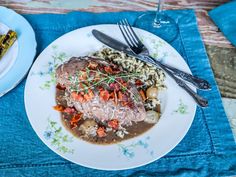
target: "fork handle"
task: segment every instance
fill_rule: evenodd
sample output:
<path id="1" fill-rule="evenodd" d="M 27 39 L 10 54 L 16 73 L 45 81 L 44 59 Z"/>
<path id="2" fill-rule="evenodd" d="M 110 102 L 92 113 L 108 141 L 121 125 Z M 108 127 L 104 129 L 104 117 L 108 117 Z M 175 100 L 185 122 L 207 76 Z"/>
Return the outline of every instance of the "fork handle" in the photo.
<path id="1" fill-rule="evenodd" d="M 204 98 L 200 96 L 196 93 L 186 84 L 180 79 L 178 77 L 174 77 L 176 76 L 164 66 L 166 65 L 164 65 L 160 62 L 158 61 L 157 63 L 155 59 L 149 56 L 143 56 L 148 60 L 153 60 L 151 61 L 156 63 L 155 64 L 161 67 L 168 75 L 174 79 L 176 83 L 188 93 L 196 102 L 199 106 L 203 107 L 207 107 L 208 105 L 208 101 Z"/>
<path id="2" fill-rule="evenodd" d="M 208 90 L 212 88 L 211 87 L 209 83 L 205 80 L 197 77 L 185 72 L 171 66 L 161 63 L 162 65 L 172 71 L 174 75 L 175 75 L 192 84 L 197 88 L 200 89 L 204 90 Z M 155 63 L 157 61 L 157 63 L 160 62 L 156 60 L 155 59 Z"/>

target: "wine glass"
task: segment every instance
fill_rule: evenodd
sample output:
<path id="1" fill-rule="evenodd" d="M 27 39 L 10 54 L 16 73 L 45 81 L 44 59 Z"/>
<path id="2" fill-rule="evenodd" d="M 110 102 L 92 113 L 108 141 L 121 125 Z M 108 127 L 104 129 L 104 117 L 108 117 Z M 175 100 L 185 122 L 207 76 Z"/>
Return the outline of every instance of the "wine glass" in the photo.
<path id="1" fill-rule="evenodd" d="M 176 23 L 173 19 L 166 15 L 163 9 L 164 0 L 158 0 L 158 2 L 157 11 L 143 14 L 137 18 L 134 24 L 134 26 L 148 31 L 155 34 L 156 35 L 168 42 L 172 42 L 178 35 L 178 27 Z"/>

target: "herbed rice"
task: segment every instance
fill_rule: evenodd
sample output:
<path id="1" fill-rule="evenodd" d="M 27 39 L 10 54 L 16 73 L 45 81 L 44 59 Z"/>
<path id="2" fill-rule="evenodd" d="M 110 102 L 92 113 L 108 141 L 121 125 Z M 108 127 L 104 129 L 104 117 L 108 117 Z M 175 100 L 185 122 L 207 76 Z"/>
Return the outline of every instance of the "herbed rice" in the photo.
<path id="1" fill-rule="evenodd" d="M 123 67 L 122 68 L 128 72 L 133 73 L 140 73 L 139 79 L 144 83 L 146 88 L 153 86 L 157 87 L 159 89 L 157 90 L 162 90 L 166 88 L 164 84 L 165 76 L 164 72 L 159 68 L 156 67 L 152 65 L 139 60 L 126 54 L 122 52 L 119 52 L 109 48 L 103 48 L 103 49 L 92 54 L 92 56 L 99 57 L 119 65 Z M 161 102 L 157 99 L 150 99 L 145 102 L 145 107 L 147 110 L 151 110 L 157 106 Z"/>
<path id="2" fill-rule="evenodd" d="M 165 76 L 165 75 L 162 70 L 152 65 L 136 59 L 136 58 L 129 56 L 125 53 L 116 51 L 109 48 L 105 48 L 101 50 L 92 54 L 92 55 L 96 57 L 103 58 L 110 61 L 114 63 L 122 66 L 122 68 L 129 72 L 133 72 L 140 73 L 140 77 L 139 79 L 143 81 L 146 85 L 147 87 L 151 86 L 155 86 L 160 90 L 166 88 L 164 84 Z"/>

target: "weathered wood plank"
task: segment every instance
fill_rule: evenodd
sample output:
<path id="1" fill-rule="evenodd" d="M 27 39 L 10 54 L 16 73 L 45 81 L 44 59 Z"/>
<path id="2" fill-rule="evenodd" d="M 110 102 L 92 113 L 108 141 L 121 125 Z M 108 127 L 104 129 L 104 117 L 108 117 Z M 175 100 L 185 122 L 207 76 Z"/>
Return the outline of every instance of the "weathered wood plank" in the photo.
<path id="1" fill-rule="evenodd" d="M 8 7 L 14 9 L 20 13 L 65 13 L 78 10 L 83 11 L 95 12 L 116 11 L 132 10 L 139 11 L 151 10 L 155 10 L 157 2 L 157 0 L 134 0 L 130 1 L 124 0 L 92 0 L 80 1 L 82 0 L 75 1 L 53 0 L 0 0 L 0 5 Z M 199 29 L 202 35 L 205 44 L 217 46 L 221 47 L 225 47 L 232 48 L 229 42 L 222 34 L 209 18 L 207 12 L 217 6 L 229 1 L 230 0 L 212 0 L 208 1 L 202 0 L 194 1 L 196 0 L 178 0 L 174 1 L 170 0 L 166 0 L 164 8 L 167 9 L 186 9 L 192 8 L 196 10 L 196 12 L 199 24 Z"/>
<path id="2" fill-rule="evenodd" d="M 206 46 L 208 53 L 209 58 L 212 66 L 215 77 L 221 92 L 221 96 L 231 98 L 236 98 L 236 49 L 234 48 L 221 48 L 214 46 Z"/>

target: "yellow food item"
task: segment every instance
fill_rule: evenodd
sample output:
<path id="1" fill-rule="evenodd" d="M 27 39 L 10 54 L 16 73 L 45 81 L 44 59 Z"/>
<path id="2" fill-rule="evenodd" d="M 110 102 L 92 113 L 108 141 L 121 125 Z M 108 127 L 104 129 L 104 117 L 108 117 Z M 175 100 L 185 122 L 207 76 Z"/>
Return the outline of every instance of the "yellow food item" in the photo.
<path id="1" fill-rule="evenodd" d="M 16 32 L 15 32 L 11 30 L 10 29 L 6 35 L 4 35 L 0 36 L 0 59 L 2 58 L 12 45 L 13 45 L 17 38 L 17 36 Z"/>
<path id="2" fill-rule="evenodd" d="M 160 114 L 158 112 L 150 110 L 151 111 L 147 111 L 146 114 L 146 118 L 144 120 L 145 122 L 154 124 L 157 123 L 160 117 Z"/>
<path id="3" fill-rule="evenodd" d="M 147 98 L 154 99 L 152 98 L 157 98 L 158 94 L 158 89 L 155 87 L 150 87 L 146 90 L 146 94 Z"/>

